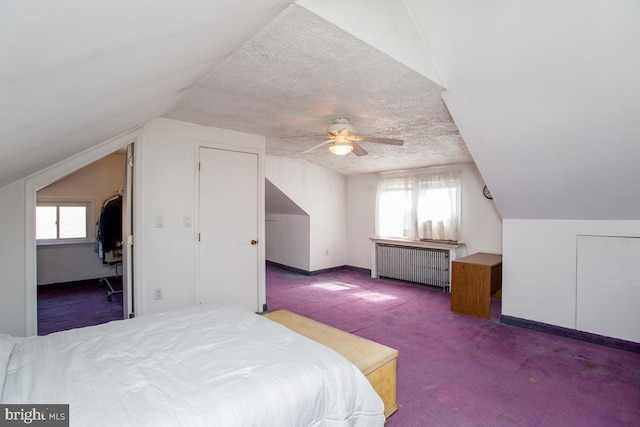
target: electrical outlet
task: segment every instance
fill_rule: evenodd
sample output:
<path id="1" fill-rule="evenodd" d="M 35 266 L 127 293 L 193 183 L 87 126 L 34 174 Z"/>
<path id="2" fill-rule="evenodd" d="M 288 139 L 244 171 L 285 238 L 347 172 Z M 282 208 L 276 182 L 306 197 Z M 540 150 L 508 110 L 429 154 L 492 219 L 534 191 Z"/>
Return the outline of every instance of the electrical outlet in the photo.
<path id="1" fill-rule="evenodd" d="M 155 300 L 159 300 L 163 298 L 162 291 L 162 289 L 160 288 L 155 288 L 154 291 L 154 298 Z"/>

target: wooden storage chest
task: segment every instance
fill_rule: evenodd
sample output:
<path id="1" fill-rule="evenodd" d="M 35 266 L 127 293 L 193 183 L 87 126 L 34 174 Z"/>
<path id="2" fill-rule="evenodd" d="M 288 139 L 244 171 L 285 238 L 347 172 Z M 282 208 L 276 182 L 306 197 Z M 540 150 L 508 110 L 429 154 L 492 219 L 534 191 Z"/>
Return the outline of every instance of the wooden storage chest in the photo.
<path id="1" fill-rule="evenodd" d="M 396 399 L 396 373 L 398 350 L 380 344 L 302 316 L 286 310 L 278 310 L 263 314 L 269 319 L 279 323 L 300 334 L 333 349 L 351 361 L 367 378 L 383 401 L 387 418 L 399 408 Z"/>

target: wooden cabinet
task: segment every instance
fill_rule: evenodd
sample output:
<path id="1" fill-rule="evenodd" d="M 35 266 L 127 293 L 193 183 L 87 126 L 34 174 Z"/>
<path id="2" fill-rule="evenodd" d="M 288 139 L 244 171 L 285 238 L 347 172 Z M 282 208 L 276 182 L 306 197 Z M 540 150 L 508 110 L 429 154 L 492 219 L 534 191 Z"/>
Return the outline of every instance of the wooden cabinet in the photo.
<path id="1" fill-rule="evenodd" d="M 287 327 L 292 330 L 304 336 L 329 347 L 341 354 L 355 365 L 367 378 L 384 403 L 385 414 L 387 418 L 399 408 L 396 399 L 396 373 L 398 350 L 380 344 L 302 316 L 286 310 L 277 310 L 264 314 L 264 316 Z"/>
<path id="2" fill-rule="evenodd" d="M 467 314 L 487 319 L 490 319 L 490 306 L 491 296 L 501 290 L 502 278 L 502 254 L 477 253 L 452 262 L 451 293 L 451 311 Z"/>

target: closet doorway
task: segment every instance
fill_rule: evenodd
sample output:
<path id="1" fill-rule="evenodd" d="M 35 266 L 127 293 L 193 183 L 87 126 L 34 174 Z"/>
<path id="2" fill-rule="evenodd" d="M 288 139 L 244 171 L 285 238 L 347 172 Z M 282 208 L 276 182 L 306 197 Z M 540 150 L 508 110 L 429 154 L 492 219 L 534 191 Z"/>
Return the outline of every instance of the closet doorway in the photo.
<path id="1" fill-rule="evenodd" d="M 130 144 L 81 168 L 38 190 L 36 194 L 36 267 L 37 289 L 37 334 L 42 335 L 57 331 L 92 325 L 129 317 L 132 305 L 132 252 L 126 237 L 132 235 L 132 149 L 134 145 Z"/>

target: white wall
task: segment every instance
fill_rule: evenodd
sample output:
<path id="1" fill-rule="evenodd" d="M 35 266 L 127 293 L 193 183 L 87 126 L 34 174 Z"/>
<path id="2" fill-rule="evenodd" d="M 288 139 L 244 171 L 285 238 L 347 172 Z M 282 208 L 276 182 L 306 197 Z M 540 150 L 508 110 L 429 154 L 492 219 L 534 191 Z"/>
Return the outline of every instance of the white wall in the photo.
<path id="1" fill-rule="evenodd" d="M 93 148 L 74 154 L 67 159 L 26 178 L 4 187 L 0 188 L 0 233 L 3 237 L 0 241 L 0 270 L 3 276 L 0 280 L 0 291 L 3 295 L 0 299 L 0 333 L 7 333 L 18 336 L 31 335 L 37 333 L 36 315 L 37 287 L 35 229 L 35 217 L 36 191 L 134 141 L 138 132 L 137 128 L 98 144 Z"/>
<path id="2" fill-rule="evenodd" d="M 37 246 L 37 285 L 45 285 L 95 279 L 97 286 L 99 277 L 111 277 L 116 275 L 116 265 L 104 264 L 95 251 L 95 242 L 91 243 L 82 243 L 43 245 Z M 123 270 L 119 264 L 117 274 L 121 277 Z"/>
<path id="3" fill-rule="evenodd" d="M 637 306 L 640 298 L 640 237 L 624 237 L 581 235 L 577 237 L 576 294 L 576 330 L 640 343 L 640 311 Z"/>
<path id="4" fill-rule="evenodd" d="M 461 241 L 466 244 L 468 254 L 479 252 L 502 253 L 502 220 L 493 201 L 485 198 L 482 193 L 484 183 L 475 165 L 471 164 L 464 164 L 451 167 L 461 170 L 461 194 L 462 198 Z M 369 238 L 375 235 L 375 222 L 377 174 L 366 174 L 368 175 L 350 176 L 347 180 L 347 265 L 371 269 L 371 243 Z"/>
<path id="5" fill-rule="evenodd" d="M 134 272 L 136 311 L 137 315 L 194 303 L 195 249 L 195 227 L 183 228 L 183 216 L 194 215 L 196 202 L 195 197 L 196 168 L 195 153 L 197 143 L 222 143 L 234 146 L 264 150 L 264 137 L 163 119 L 155 119 L 145 125 L 135 145 L 134 238 Z M 134 131 L 114 138 L 73 156 L 22 181 L 0 188 L 0 250 L 0 270 L 3 274 L 0 280 L 0 332 L 20 336 L 35 332 L 35 304 L 36 298 L 35 243 L 32 256 L 25 246 L 27 231 L 34 229 L 25 223 L 25 207 L 27 203 L 35 203 L 35 190 L 62 177 L 96 160 L 133 141 L 138 133 Z M 264 240 L 264 198 L 259 201 L 259 240 Z M 264 302 L 264 268 L 258 280 L 260 297 Z M 163 300 L 153 300 L 153 289 L 157 287 L 163 287 Z M 155 228 L 155 215 L 163 215 L 165 227 L 159 229 Z M 264 265 L 264 249 L 259 252 L 260 265 Z M 34 195 L 28 197 L 27 190 Z"/>
<path id="6" fill-rule="evenodd" d="M 314 271 L 339 266 L 346 265 L 346 177 L 306 161 L 273 156 L 267 156 L 265 165 L 267 178 L 307 213 L 310 219 L 310 257 L 308 271 Z"/>
<path id="7" fill-rule="evenodd" d="M 115 191 L 123 188 L 126 156 L 124 153 L 113 153 L 85 167 L 38 191 L 37 196 L 38 200 L 57 200 L 68 201 L 79 200 L 92 202 L 93 211 L 89 233 L 90 243 L 38 245 L 37 250 L 37 285 L 83 280 L 115 275 L 115 269 L 111 266 L 103 264 L 95 252 L 95 224 L 99 218 L 103 201 L 113 195 Z"/>
<path id="8" fill-rule="evenodd" d="M 503 228 L 504 236 L 502 314 L 519 318 L 572 329 L 576 328 L 576 248 L 578 235 L 613 236 L 640 237 L 640 221 L 602 221 L 584 220 L 580 221 L 562 220 L 505 220 Z M 607 298 L 606 291 L 603 287 L 602 298 Z"/>
<path id="9" fill-rule="evenodd" d="M 271 214 L 267 212 L 266 217 L 267 222 L 265 234 L 266 246 L 266 260 L 310 272 L 310 217 L 306 215 Z"/>
<path id="10" fill-rule="evenodd" d="M 184 227 L 184 216 L 197 217 L 196 169 L 197 149 L 198 144 L 220 144 L 264 150 L 264 137 L 192 124 L 168 119 L 154 119 L 145 125 L 141 144 L 136 144 L 136 160 L 135 169 L 137 204 L 133 206 L 137 215 L 134 219 L 134 247 L 136 299 L 136 310 L 140 315 L 192 304 L 196 301 L 195 283 L 197 264 L 197 252 L 196 247 L 197 223 L 194 219 L 193 227 Z M 264 240 L 264 201 L 258 206 L 260 241 Z M 264 276 L 264 249 L 262 248 L 259 257 L 259 271 Z M 153 294 L 155 288 L 162 288 L 163 299 L 155 301 Z M 157 228 L 155 220 L 157 216 L 163 216 L 163 228 Z M 259 292 L 264 295 L 264 278 L 259 276 Z M 264 175 L 259 178 L 264 181 Z"/>
<path id="11" fill-rule="evenodd" d="M 2 238 L 0 242 L 0 292 L 2 296 L 0 300 L 0 333 L 6 333 L 23 337 L 26 333 L 26 318 L 25 259 L 25 233 L 24 229 L 25 219 L 25 202 L 24 181 L 20 181 L 6 187 L 0 188 L 0 234 Z"/>
<path id="12" fill-rule="evenodd" d="M 310 256 L 314 263 L 307 268 L 291 264 L 289 260 L 280 263 L 310 271 L 338 266 L 347 265 L 370 269 L 370 239 L 375 233 L 375 215 L 377 175 L 373 174 L 345 177 L 305 161 L 267 155 L 266 168 L 266 177 L 284 193 L 309 214 L 311 227 Z M 484 182 L 474 164 L 455 165 L 462 173 L 462 241 L 466 243 L 469 253 L 481 252 L 502 253 L 502 220 L 493 201 L 486 199 L 482 193 Z M 295 238 L 279 238 L 279 245 L 297 247 L 301 244 L 302 235 L 298 234 Z M 342 259 L 331 255 L 344 250 Z M 327 262 L 330 257 L 333 261 Z"/>

